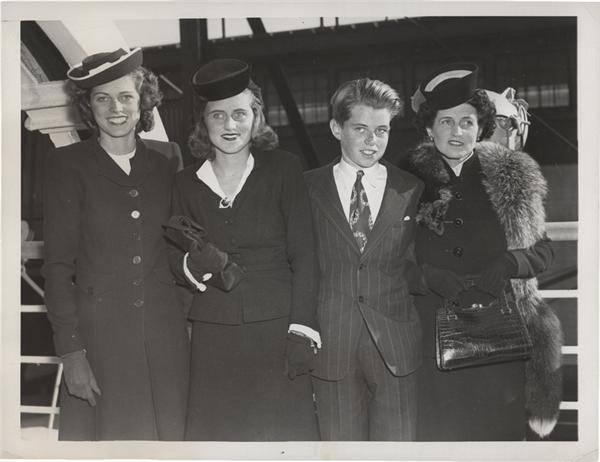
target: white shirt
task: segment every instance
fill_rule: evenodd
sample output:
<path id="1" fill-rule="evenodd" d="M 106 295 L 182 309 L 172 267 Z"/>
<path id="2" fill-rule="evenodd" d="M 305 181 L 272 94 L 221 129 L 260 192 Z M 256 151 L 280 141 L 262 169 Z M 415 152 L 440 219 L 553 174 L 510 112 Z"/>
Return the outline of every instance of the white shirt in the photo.
<path id="1" fill-rule="evenodd" d="M 136 150 L 134 147 L 134 150 L 129 153 L 118 155 L 113 154 L 106 152 L 124 172 L 129 175 L 131 171 L 130 159 L 134 157 Z"/>
<path id="2" fill-rule="evenodd" d="M 373 223 L 375 222 L 382 203 L 384 193 L 387 179 L 387 170 L 385 166 L 377 162 L 376 164 L 368 168 L 360 168 L 364 173 L 361 182 L 366 193 Z M 349 221 L 350 205 L 352 192 L 356 179 L 358 168 L 351 165 L 342 158 L 339 163 L 333 166 L 333 174 L 336 185 L 346 219 Z"/>
<path id="3" fill-rule="evenodd" d="M 254 158 L 250 152 L 247 161 L 246 168 L 235 192 L 232 196 L 227 197 L 223 191 L 214 172 L 211 161 L 205 161 L 196 172 L 197 177 L 202 181 L 216 194 L 222 199 L 219 205 L 220 208 L 226 208 L 231 207 L 236 196 L 242 189 L 254 166 Z"/>

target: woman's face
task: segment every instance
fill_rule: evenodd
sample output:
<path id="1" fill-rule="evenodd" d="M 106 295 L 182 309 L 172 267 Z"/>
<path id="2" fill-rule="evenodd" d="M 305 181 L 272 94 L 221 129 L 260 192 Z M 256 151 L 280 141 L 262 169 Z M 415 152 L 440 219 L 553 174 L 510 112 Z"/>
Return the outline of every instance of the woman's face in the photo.
<path id="1" fill-rule="evenodd" d="M 135 86 L 134 78 L 129 75 L 126 75 L 120 78 L 93 88 L 90 95 L 90 104 L 94 119 L 98 127 L 101 139 L 105 137 L 116 138 L 135 137 L 135 130 L 140 118 L 140 96 Z"/>
<path id="2" fill-rule="evenodd" d="M 427 128 L 427 132 L 433 139 L 436 147 L 449 162 L 450 164 L 458 162 L 471 153 L 478 138 L 481 132 L 478 122 L 477 112 L 475 108 L 469 104 L 465 103 L 448 109 L 439 110 L 436 115 L 431 128 Z"/>
<path id="3" fill-rule="evenodd" d="M 249 145 L 251 141 L 254 116 L 251 105 L 252 97 L 250 90 L 247 90 L 237 95 L 221 100 L 208 102 L 204 111 L 204 120 L 208 133 L 210 141 L 218 152 L 225 154 L 235 154 L 244 151 L 249 150 Z"/>

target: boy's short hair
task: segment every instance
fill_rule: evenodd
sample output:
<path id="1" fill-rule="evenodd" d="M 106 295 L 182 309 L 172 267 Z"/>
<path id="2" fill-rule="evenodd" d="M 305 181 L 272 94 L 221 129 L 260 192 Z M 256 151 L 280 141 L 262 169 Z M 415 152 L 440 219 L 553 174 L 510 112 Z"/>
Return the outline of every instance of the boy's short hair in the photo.
<path id="1" fill-rule="evenodd" d="M 332 112 L 332 118 L 341 125 L 349 119 L 353 107 L 357 105 L 364 105 L 372 107 L 376 109 L 389 109 L 392 118 L 399 114 L 402 108 L 402 103 L 397 92 L 387 84 L 378 80 L 374 80 L 367 78 L 362 78 L 345 82 L 336 90 L 330 101 Z"/>

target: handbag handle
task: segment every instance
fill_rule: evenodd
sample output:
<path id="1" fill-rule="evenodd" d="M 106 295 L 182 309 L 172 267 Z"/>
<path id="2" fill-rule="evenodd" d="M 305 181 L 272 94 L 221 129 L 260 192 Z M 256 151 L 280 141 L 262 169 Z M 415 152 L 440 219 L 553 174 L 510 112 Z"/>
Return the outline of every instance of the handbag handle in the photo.
<path id="1" fill-rule="evenodd" d="M 514 301 L 512 290 L 506 289 L 502 291 L 503 306 L 500 310 L 502 314 L 508 314 L 512 313 L 509 301 L 509 297 Z M 444 299 L 444 307 L 447 313 L 448 319 L 458 319 L 453 309 L 460 306 L 457 300 Z M 469 274 L 464 276 L 464 280 L 466 285 L 465 290 L 468 290 L 476 286 L 477 282 L 481 279 L 481 274 Z M 475 310 L 483 308 L 485 305 L 479 304 L 475 304 L 470 307 L 461 308 L 466 312 L 470 309 Z M 485 306 L 488 306 L 497 301 L 495 300 Z"/>

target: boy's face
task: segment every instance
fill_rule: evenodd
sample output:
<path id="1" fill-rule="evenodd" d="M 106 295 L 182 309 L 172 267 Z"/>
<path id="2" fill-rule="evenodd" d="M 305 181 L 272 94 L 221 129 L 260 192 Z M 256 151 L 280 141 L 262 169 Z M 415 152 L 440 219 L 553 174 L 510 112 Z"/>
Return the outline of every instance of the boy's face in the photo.
<path id="1" fill-rule="evenodd" d="M 358 169 L 371 167 L 377 163 L 385 152 L 389 137 L 391 117 L 391 113 L 387 108 L 378 109 L 360 104 L 353 107 L 350 114 L 350 118 L 340 125 L 337 121 L 331 119 L 330 126 L 333 135 L 341 142 L 342 159 Z"/>

